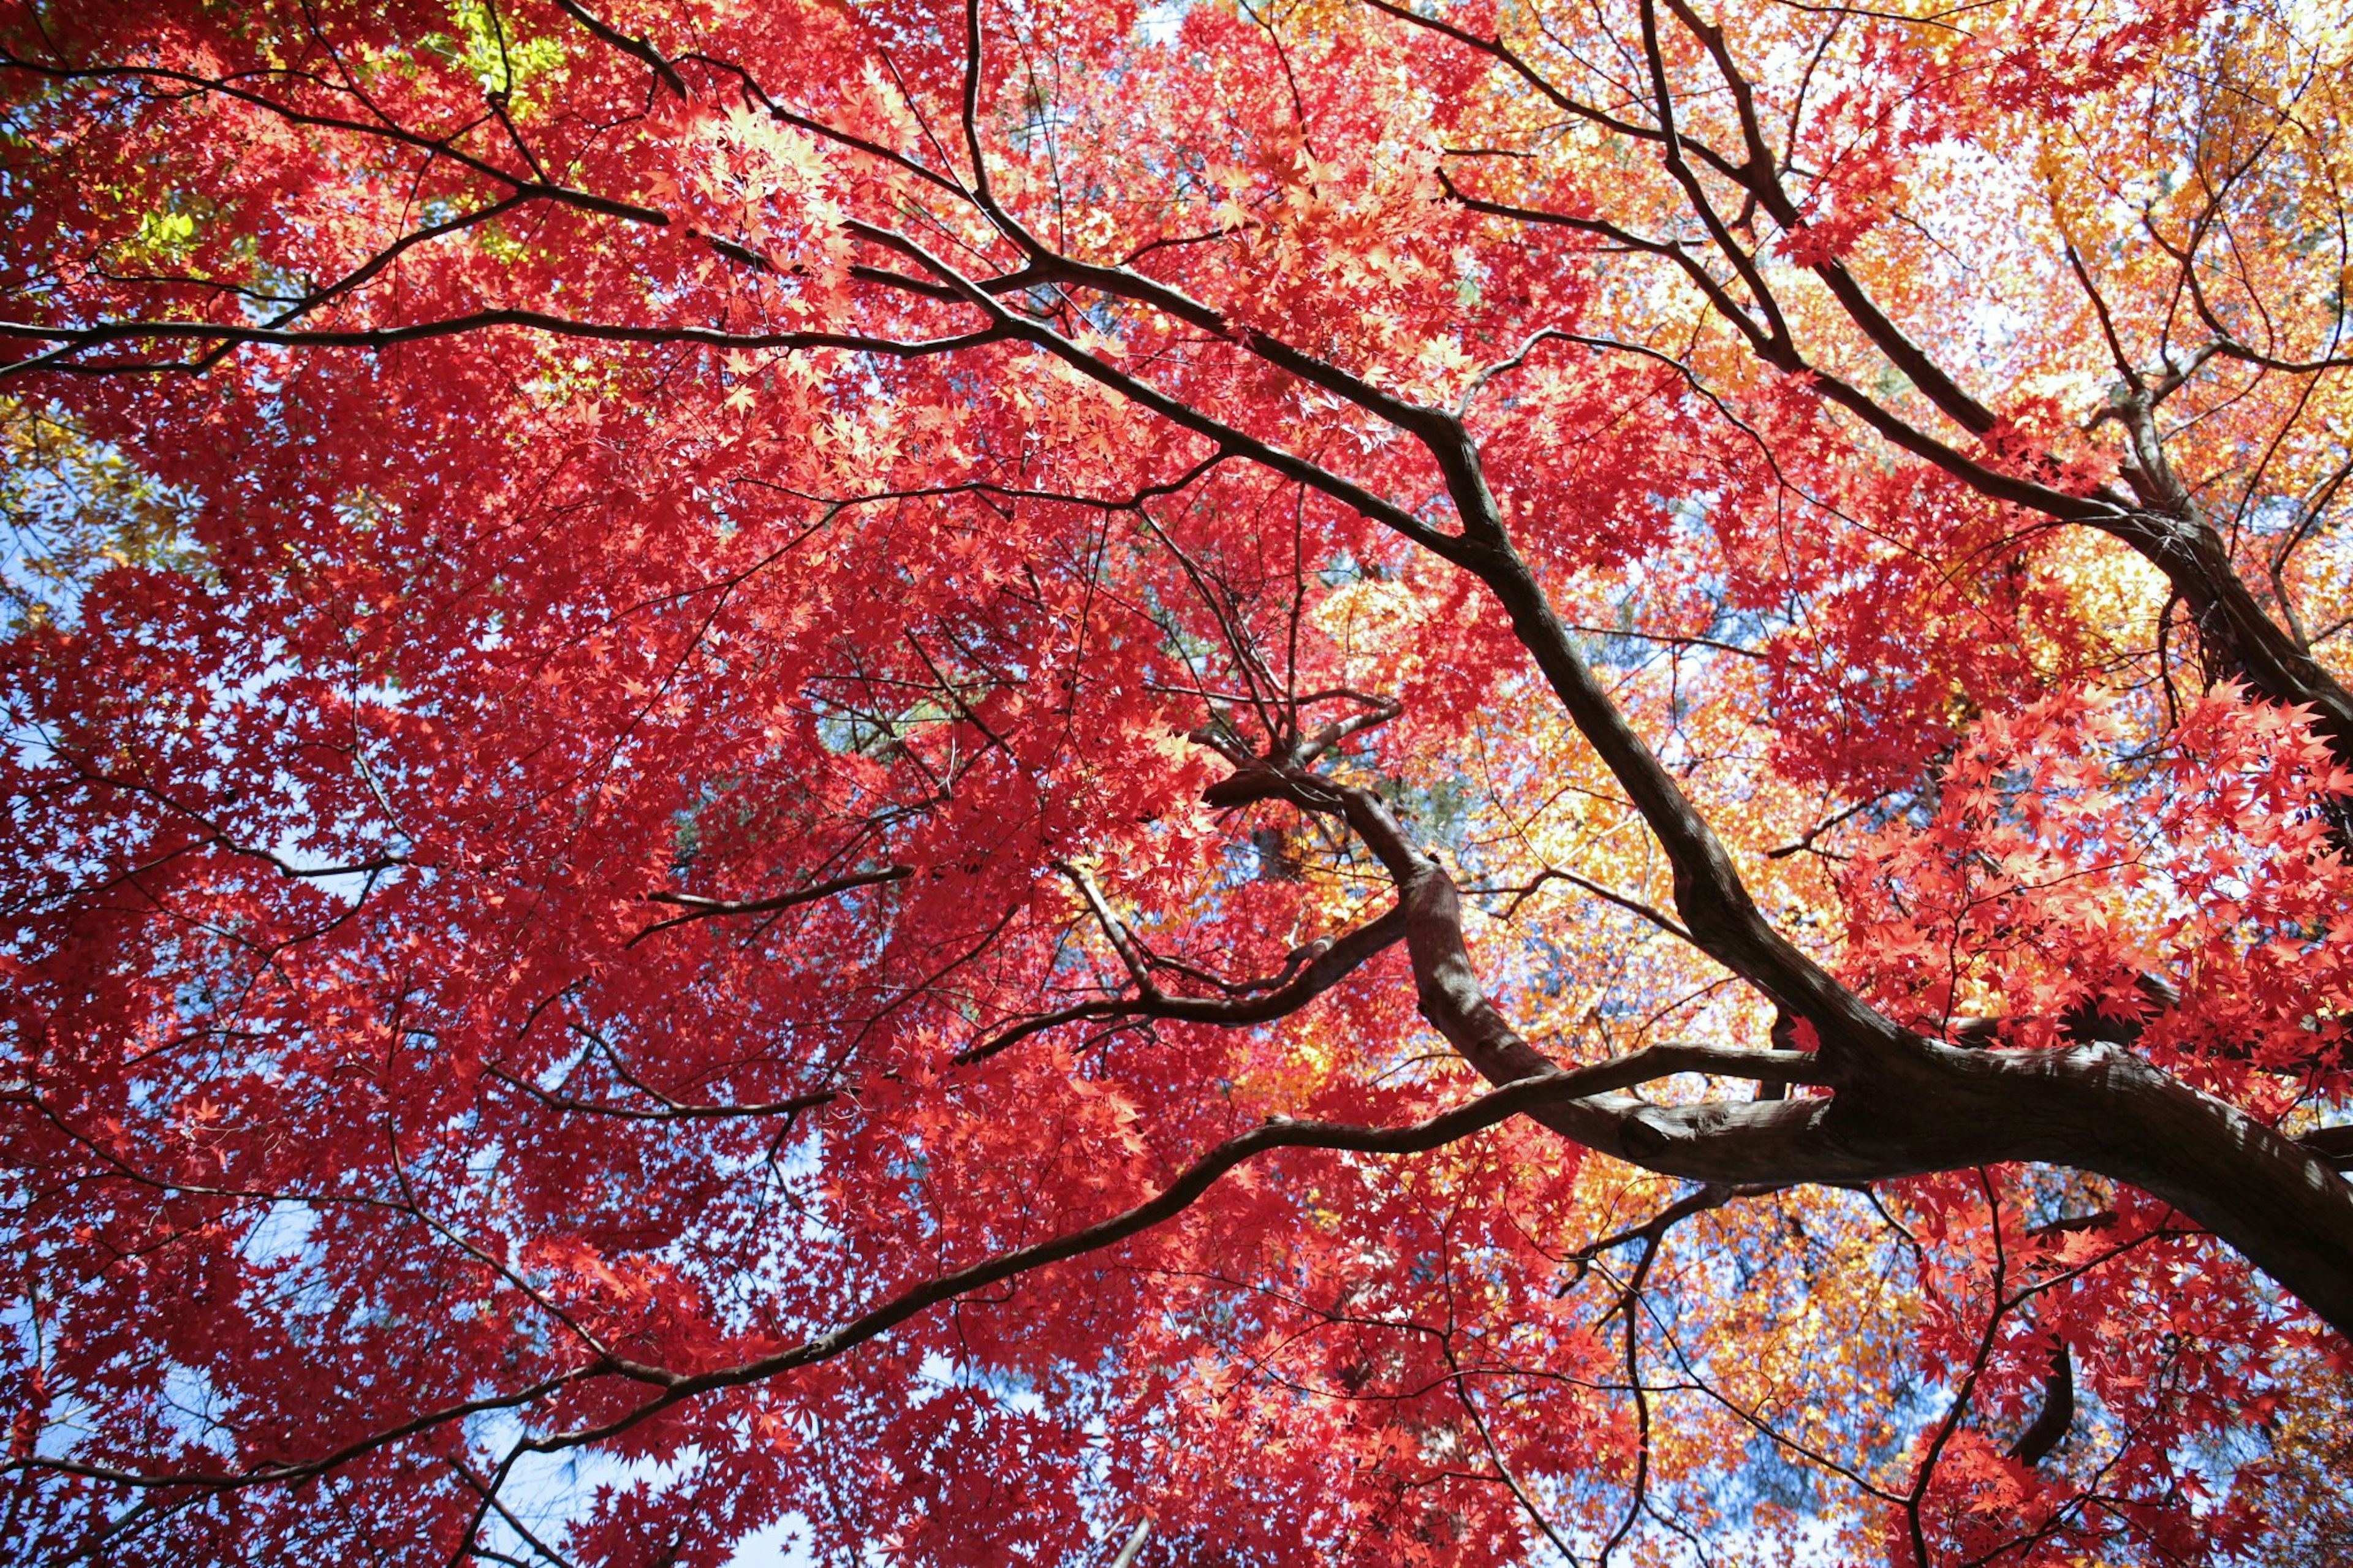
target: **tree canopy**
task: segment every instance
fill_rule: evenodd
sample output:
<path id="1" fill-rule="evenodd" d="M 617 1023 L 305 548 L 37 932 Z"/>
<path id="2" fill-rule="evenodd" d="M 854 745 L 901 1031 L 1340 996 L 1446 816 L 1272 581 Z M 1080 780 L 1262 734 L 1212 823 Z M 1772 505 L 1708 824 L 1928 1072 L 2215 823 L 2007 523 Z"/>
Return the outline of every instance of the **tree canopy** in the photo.
<path id="1" fill-rule="evenodd" d="M 23 1562 L 722 1564 L 748 1540 L 846 1563 L 2237 1563 L 2327 1552 L 2352 1349 L 2353 696 L 2352 28 L 2308 0 L 10 0 L 0 7 L 0 415 L 5 432 L 0 1124 L 8 1201 L 4 1538 Z"/>

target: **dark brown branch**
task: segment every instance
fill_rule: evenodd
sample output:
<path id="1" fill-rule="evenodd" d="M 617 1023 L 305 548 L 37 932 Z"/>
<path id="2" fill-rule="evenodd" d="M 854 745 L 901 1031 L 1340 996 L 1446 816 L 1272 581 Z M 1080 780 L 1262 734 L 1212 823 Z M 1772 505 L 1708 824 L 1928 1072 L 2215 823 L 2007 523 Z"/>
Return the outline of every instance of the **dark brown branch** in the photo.
<path id="1" fill-rule="evenodd" d="M 646 901 L 682 908 L 687 912 L 650 926 L 633 942 L 654 932 L 692 921 L 716 917 L 765 913 L 782 910 L 864 887 L 900 881 L 913 875 L 913 867 L 894 864 L 876 870 L 850 873 L 771 897 L 739 900 L 719 900 L 669 890 L 657 890 L 644 895 Z"/>
<path id="2" fill-rule="evenodd" d="M 646 37 L 629 38 L 573 0 L 554 0 L 559 8 L 606 44 L 647 64 L 664 85 L 683 102 L 691 98 L 690 90 L 674 66 Z"/>
<path id="3" fill-rule="evenodd" d="M 435 137 L 385 121 L 364 121 L 301 110 L 227 80 L 164 68 L 129 65 L 71 66 L 45 64 L 0 52 L 0 68 L 25 71 L 57 81 L 123 81 L 166 84 L 174 89 L 216 94 L 278 116 L 289 123 L 395 142 L 447 161 L 508 187 L 515 194 L 554 201 L 599 215 L 657 226 L 670 223 L 667 213 L 533 177 L 527 179 L 456 147 L 450 136 Z"/>
<path id="4" fill-rule="evenodd" d="M 1806 376 L 1820 397 L 1855 416 L 1885 439 L 1991 498 L 2108 532 L 2163 571 L 2197 618 L 2211 675 L 2242 679 L 2275 703 L 2312 705 L 2338 760 L 2353 766 L 2353 694 L 2263 610 L 2239 577 L 2223 540 L 2197 515 L 2181 486 L 2163 484 L 2168 472 L 2153 426 L 2134 442 L 2138 466 L 2158 485 L 2146 510 L 2120 493 L 2074 494 L 1994 467 L 1927 432 L 1852 384 L 1810 364 L 1791 338 L 1738 304 L 1683 243 L 1647 240 L 1603 219 L 1520 208 L 1469 196 L 1440 174 L 1450 195 L 1473 210 L 1519 222 L 1557 225 L 1609 238 L 1670 261 L 1703 292 L 1713 310 L 1742 333 L 1757 357 L 1787 374 Z M 1642 9 L 1645 50 L 1660 122 L 1656 131 L 1606 116 L 1599 121 L 1619 134 L 1659 145 L 1692 210 L 1762 307 L 1770 297 L 1680 156 L 1687 152 L 1746 191 L 1788 234 L 1803 230 L 1801 209 L 1784 189 L 1749 100 L 1750 88 L 1717 28 L 1704 22 L 1682 0 L 1665 2 L 1707 49 L 1742 118 L 1748 157 L 1739 163 L 1678 135 L 1649 5 Z M 1810 266 L 1852 323 L 1946 418 L 1971 436 L 1986 437 L 1998 427 L 1998 419 L 1884 312 L 1843 262 L 1829 257 Z M 2346 355 L 2294 360 L 2251 348 L 2232 336 L 2205 299 L 2191 264 L 2191 247 L 2166 246 L 2183 264 L 2194 305 L 2218 339 L 2199 358 L 2220 354 L 2284 374 L 2315 374 L 2353 364 Z M 1591 119 L 1594 112 L 1552 85 L 1500 43 L 1423 18 L 1383 0 L 1370 0 L 1379 10 L 1497 58 L 1563 108 Z M 2149 405 L 2186 380 L 2187 370 L 2140 396 Z"/>
<path id="5" fill-rule="evenodd" d="M 1309 487 L 1449 559 L 1459 559 L 1462 542 L 1430 526 L 1402 507 L 1321 466 L 1221 421 L 1097 358 L 1043 323 L 1008 311 L 975 283 L 904 236 L 851 219 L 848 226 L 860 237 L 901 251 L 926 268 L 989 315 L 995 324 L 985 336 L 991 340 L 1015 338 L 1035 345 L 1092 381 L 1229 452 Z"/>
<path id="6" fill-rule="evenodd" d="M 2295 359 L 2268 354 L 2242 343 L 2226 334 L 2212 344 L 2212 353 L 2263 369 L 2296 375 L 2313 375 L 2334 370 L 2353 369 L 2353 355 L 2328 355 L 2309 359 Z"/>
<path id="7" fill-rule="evenodd" d="M 1582 1246 L 1569 1256 L 1577 1267 L 1575 1274 L 1555 1294 L 1564 1294 L 1584 1277 L 1599 1255 L 1638 1241 L 1654 1248 L 1676 1225 L 1699 1214 L 1715 1211 L 1736 1200 L 1774 1194 L 1783 1190 L 1779 1185 L 1708 1183 L 1676 1200 L 1648 1221 Z"/>
<path id="8" fill-rule="evenodd" d="M 293 1480 L 325 1471 L 393 1443 L 478 1413 L 516 1407 L 586 1378 L 617 1375 L 659 1390 L 649 1401 L 601 1424 L 529 1439 L 522 1449 L 552 1454 L 607 1439 L 689 1399 L 718 1390 L 759 1383 L 838 1356 L 939 1305 L 1045 1267 L 1114 1245 L 1184 1214 L 1229 1172 L 1253 1158 L 1281 1149 L 1320 1149 L 1390 1155 L 1428 1152 L 1459 1141 L 1543 1104 L 1650 1071 L 1633 1057 L 1567 1073 L 1546 1070 L 1527 1081 L 1504 1086 L 1426 1121 L 1400 1128 L 1380 1128 L 1276 1118 L 1223 1142 L 1186 1167 L 1155 1196 L 1092 1226 L 991 1258 L 913 1286 L 834 1328 L 789 1349 L 741 1363 L 691 1374 L 606 1357 L 514 1394 L 479 1400 L 419 1417 L 319 1459 L 279 1464 L 251 1472 L 142 1476 L 58 1460 L 13 1461 L 0 1469 L 40 1468 L 142 1488 L 188 1488 L 217 1490 Z"/>
<path id="9" fill-rule="evenodd" d="M 2313 1155 L 2340 1171 L 2353 1168 L 2353 1122 L 2315 1130 L 2303 1135 L 2295 1141 Z"/>
<path id="10" fill-rule="evenodd" d="M 836 1101 L 843 1096 L 839 1091 L 814 1091 L 776 1101 L 747 1104 L 718 1104 L 681 1101 L 624 1075 L 624 1082 L 658 1101 L 658 1108 L 634 1107 L 583 1100 L 541 1089 L 527 1079 L 493 1064 L 485 1064 L 483 1072 L 550 1109 L 574 1114 L 600 1116 L 628 1121 L 669 1121 L 782 1119 L 789 1121 L 807 1111 Z"/>
<path id="11" fill-rule="evenodd" d="M 471 1415 L 517 1406 L 585 1378 L 615 1374 L 660 1388 L 656 1399 L 601 1426 L 533 1439 L 525 1447 L 554 1453 L 615 1435 L 676 1404 L 709 1392 L 756 1383 L 840 1355 L 936 1305 L 1041 1268 L 1116 1244 L 1183 1214 L 1233 1169 L 1260 1155 L 1280 1149 L 1308 1148 L 1383 1154 L 1426 1152 L 1486 1130 L 1546 1100 L 1577 1092 L 1587 1082 L 1616 1081 L 1628 1063 L 1613 1062 L 1578 1073 L 1546 1072 L 1525 1083 L 1508 1085 L 1417 1124 L 1382 1128 L 1277 1118 L 1227 1140 L 1190 1163 L 1155 1196 L 1094 1225 L 991 1258 L 911 1287 L 828 1331 L 784 1352 L 692 1375 L 605 1358 L 512 1394 L 477 1400 L 424 1415 L 320 1459 L 275 1465 L 249 1472 L 142 1476 L 60 1460 L 19 1460 L 0 1468 L 12 1470 L 36 1467 L 134 1486 L 220 1489 L 291 1480 L 323 1472 L 376 1448 Z"/>
<path id="12" fill-rule="evenodd" d="M 1170 996 L 1155 987 L 1139 996 L 1098 998 L 1021 1021 L 958 1054 L 953 1060 L 962 1066 L 983 1060 L 1029 1037 L 1070 1023 L 1092 1020 L 1166 1020 L 1245 1028 L 1296 1012 L 1405 935 L 1402 911 L 1393 908 L 1379 917 L 1336 938 L 1324 938 L 1293 951 L 1286 959 L 1278 984 L 1262 994 L 1209 998 Z"/>
<path id="13" fill-rule="evenodd" d="M 1825 1084 L 1830 1096 L 1658 1107 L 1615 1090 L 1644 1080 L 1641 1073 L 1573 1099 L 1546 1100 L 1527 1113 L 1578 1143 L 1664 1174 L 1728 1184 L 1856 1184 L 2011 1162 L 2042 1162 L 2090 1171 L 2138 1185 L 2221 1235 L 2341 1331 L 2353 1331 L 2353 1189 L 2311 1152 L 2227 1103 L 2190 1088 L 2119 1047 L 2096 1041 L 2031 1053 L 1966 1048 L 1899 1031 L 1817 969 L 1823 990 L 1794 1011 L 1816 1023 L 1823 1053 L 1710 1051 L 1671 1069 Z M 1416 849 L 1386 805 L 1371 792 L 1308 774 L 1261 766 L 1218 786 L 1226 799 L 1275 798 L 1345 817 L 1398 886 L 1423 1016 L 1491 1082 L 1514 1082 L 1551 1068 L 1484 995 L 1464 947 L 1458 894 L 1445 869 Z M 1833 1031 L 1877 1029 L 1867 1048 L 1832 1051 Z M 1792 1057 L 1802 1071 L 1744 1072 L 1740 1061 L 1767 1062 Z M 1705 910 L 1678 868 L 1678 898 L 1686 911 Z"/>
<path id="14" fill-rule="evenodd" d="M 2076 1414 L 2073 1359 L 2063 1342 L 2053 1346 L 2045 1384 L 2043 1405 L 2033 1421 L 2009 1449 L 2010 1458 L 2031 1467 L 2049 1455 L 2066 1437 Z"/>
<path id="15" fill-rule="evenodd" d="M 347 329 L 280 328 L 187 321 L 114 321 L 77 328 L 0 321 L 0 337 L 58 343 L 58 348 L 35 359 L 0 366 L 0 378 L 45 368 L 82 374 L 186 369 L 185 364 L 130 362 L 100 365 L 75 364 L 58 356 L 109 343 L 146 339 L 178 339 L 218 343 L 358 348 L 376 352 L 407 342 L 459 335 L 490 328 L 514 327 L 562 337 L 653 344 L 683 343 L 712 348 L 801 350 L 831 348 L 910 358 L 953 353 L 1009 339 L 1015 334 L 998 326 L 941 339 L 905 341 L 840 332 L 736 332 L 690 325 L 660 326 L 579 321 L 533 310 L 493 308 L 448 318 L 398 326 Z"/>

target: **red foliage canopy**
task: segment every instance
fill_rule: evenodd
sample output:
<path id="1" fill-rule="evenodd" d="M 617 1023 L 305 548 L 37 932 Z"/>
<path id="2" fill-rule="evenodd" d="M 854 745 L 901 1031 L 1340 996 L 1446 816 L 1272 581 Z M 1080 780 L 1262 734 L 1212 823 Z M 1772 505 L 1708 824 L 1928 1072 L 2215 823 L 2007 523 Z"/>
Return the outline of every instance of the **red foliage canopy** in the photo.
<path id="1" fill-rule="evenodd" d="M 11 1289 L 0 1359 L 11 1426 L 0 1533 L 22 1562 L 724 1563 L 744 1542 L 801 1541 L 826 1561 L 1210 1563 L 1753 1560 L 2177 1563 L 2280 1546 L 2353 1326 L 2347 1009 L 2353 1005 L 2353 695 L 2348 695 L 2348 38 L 2305 5 L 2175 0 L 1998 0 L 1968 7 L 1078 0 L 257 0 L 229 5 L 9 2 L 0 12 L 9 797 L 0 888 Z"/>

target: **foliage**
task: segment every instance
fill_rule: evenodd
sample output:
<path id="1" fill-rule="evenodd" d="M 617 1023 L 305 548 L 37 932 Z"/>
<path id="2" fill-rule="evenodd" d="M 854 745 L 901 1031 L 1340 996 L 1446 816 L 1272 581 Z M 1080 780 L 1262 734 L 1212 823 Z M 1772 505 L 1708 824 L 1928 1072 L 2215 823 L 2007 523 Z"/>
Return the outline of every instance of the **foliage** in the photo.
<path id="1" fill-rule="evenodd" d="M 2353 1311 L 2353 699 L 2348 29 L 2297 0 L 1995 0 L 1957 7 L 1531 0 L 13 0 L 0 10 L 7 836 L 0 844 L 10 1289 L 0 1360 L 11 1426 L 0 1531 L 23 1561 L 720 1563 L 754 1538 L 852 1563 L 1796 1562 L 2042 1564 L 2327 1560 Z"/>

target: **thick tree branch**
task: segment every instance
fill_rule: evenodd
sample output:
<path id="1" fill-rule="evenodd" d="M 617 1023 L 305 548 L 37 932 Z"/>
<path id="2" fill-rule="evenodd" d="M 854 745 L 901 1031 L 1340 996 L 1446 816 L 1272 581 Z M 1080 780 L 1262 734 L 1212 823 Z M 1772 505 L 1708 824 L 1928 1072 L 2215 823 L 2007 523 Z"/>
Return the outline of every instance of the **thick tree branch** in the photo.
<path id="1" fill-rule="evenodd" d="M 1112 1246 L 1178 1216 L 1201 1199 L 1224 1175 L 1253 1158 L 1282 1149 L 1318 1149 L 1393 1156 L 1428 1152 L 1475 1134 L 1535 1108 L 1604 1087 L 1652 1077 L 1672 1055 L 1640 1054 L 1565 1074 L 1549 1069 L 1414 1124 L 1390 1129 L 1277 1117 L 1219 1143 L 1187 1165 L 1155 1196 L 1095 1224 L 989 1258 L 907 1288 L 822 1333 L 773 1354 L 691 1374 L 604 1356 L 505 1394 L 490 1395 L 438 1410 L 312 1459 L 280 1462 L 243 1471 L 188 1471 L 153 1477 L 63 1459 L 25 1458 L 0 1463 L 0 1473 L 37 1468 L 132 1487 L 223 1490 L 301 1480 L 435 1428 L 480 1414 L 519 1408 L 588 1379 L 616 1377 L 655 1386 L 656 1397 L 605 1422 L 531 1439 L 521 1447 L 533 1452 L 556 1453 L 612 1437 L 681 1403 L 718 1391 L 756 1384 L 840 1355 L 936 1306 L 1045 1267 Z"/>
<path id="2" fill-rule="evenodd" d="M 1713 1051 L 1681 1058 L 1639 1051 L 1625 1063 L 1683 1060 L 1672 1069 L 1820 1084 L 1829 1096 L 1659 1107 L 1618 1091 L 1644 1080 L 1588 1068 L 1588 1093 L 1532 1104 L 1527 1114 L 1577 1143 L 1662 1173 L 1725 1185 L 1853 1184 L 2008 1162 L 2040 1162 L 2079 1168 L 2135 1184 L 2219 1234 L 2339 1330 L 2353 1334 L 2353 1189 L 2318 1154 L 2111 1043 L 2030 1053 L 1964 1048 L 1900 1031 L 1816 968 L 1831 1006 L 1804 1016 L 1841 1027 L 1873 1027 L 1887 1048 L 1837 1051 L 1820 1053 Z M 1490 1082 L 1513 1082 L 1553 1069 L 1487 998 L 1467 955 L 1456 889 L 1442 866 L 1418 852 L 1387 806 L 1370 791 L 1272 764 L 1243 769 L 1211 791 L 1213 805 L 1271 798 L 1344 816 L 1397 885 L 1422 1016 Z M 1679 874 L 1678 900 L 1692 913 Z"/>
<path id="3" fill-rule="evenodd" d="M 2052 1348 L 2042 1405 L 2035 1418 L 2010 1448 L 2010 1457 L 2027 1466 L 2035 1465 L 2053 1451 L 2068 1434 L 2076 1412 L 2073 1360 L 2065 1344 L 2057 1342 Z"/>
<path id="4" fill-rule="evenodd" d="M 674 65 L 653 46 L 649 37 L 629 38 L 579 4 L 577 0 L 554 0 L 557 6 L 601 41 L 641 61 L 653 70 L 659 80 L 683 103 L 692 96 Z"/>
<path id="5" fill-rule="evenodd" d="M 1617 133 L 1660 147 L 1665 165 L 1717 252 L 1731 263 L 1765 315 L 1762 319 L 1736 301 L 1685 245 L 1645 240 L 1604 218 L 1545 212 L 1480 200 L 1448 185 L 1451 194 L 1471 209 L 1513 221 L 1562 226 L 1610 238 L 1667 259 L 1701 290 L 1714 312 L 1740 332 L 1758 359 L 1790 375 L 1803 377 L 1820 397 L 1852 415 L 1891 444 L 1957 479 L 1984 496 L 2109 533 L 2164 572 L 2198 622 L 2210 674 L 2242 680 L 2260 695 L 2284 705 L 2311 705 L 2338 762 L 2353 767 L 2353 694 L 2262 607 L 2239 574 L 2225 541 L 2202 518 L 2178 482 L 2142 507 L 2118 493 L 2074 493 L 1991 465 L 1930 433 L 1850 382 L 1816 366 L 1778 322 L 1768 285 L 1723 222 L 1683 156 L 1687 152 L 1749 194 L 1786 233 L 1799 236 L 1805 227 L 1801 208 L 1784 185 L 1756 115 L 1752 86 L 1734 59 L 1721 27 L 1708 23 L 1684 0 L 1664 0 L 1680 23 L 1704 45 L 1741 119 L 1746 158 L 1738 162 L 1680 134 L 1650 5 L 1642 7 L 1642 51 L 1650 75 L 1655 131 L 1610 115 L 1597 120 Z M 1852 325 L 1942 416 L 1974 437 L 1997 431 L 2000 419 L 1883 310 L 1843 260 L 1827 257 L 1806 263 Z M 2353 363 L 2337 354 L 2292 360 L 2247 347 L 2230 333 L 2199 288 L 2188 250 L 2179 250 L 2198 310 L 2219 337 L 2206 352 L 2284 374 L 2316 374 Z M 1562 107 L 1590 120 L 1596 115 L 1504 46 L 1379 0 L 1367 0 L 1379 10 L 1493 57 Z M 2140 442 L 2137 470 L 2159 479 L 2169 472 L 2152 426 Z"/>

